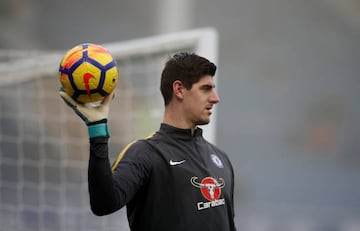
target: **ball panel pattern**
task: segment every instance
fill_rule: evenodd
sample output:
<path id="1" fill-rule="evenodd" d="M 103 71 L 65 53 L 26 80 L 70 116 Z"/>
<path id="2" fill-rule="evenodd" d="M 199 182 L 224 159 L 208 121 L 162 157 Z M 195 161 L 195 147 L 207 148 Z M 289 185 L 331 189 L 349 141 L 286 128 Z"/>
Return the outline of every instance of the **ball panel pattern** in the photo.
<path id="1" fill-rule="evenodd" d="M 95 44 L 81 44 L 69 50 L 65 55 L 60 63 L 59 72 L 59 76 L 60 82 L 63 87 L 65 92 L 78 102 L 85 103 L 93 102 L 102 100 L 106 96 L 110 94 L 116 87 L 118 80 L 118 69 L 117 64 L 110 53 L 104 48 Z"/>

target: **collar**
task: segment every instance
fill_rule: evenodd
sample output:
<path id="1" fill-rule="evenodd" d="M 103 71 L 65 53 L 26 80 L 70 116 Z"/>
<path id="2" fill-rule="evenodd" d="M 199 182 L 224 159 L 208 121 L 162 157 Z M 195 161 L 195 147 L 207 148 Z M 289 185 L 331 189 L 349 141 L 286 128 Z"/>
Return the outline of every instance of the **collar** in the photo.
<path id="1" fill-rule="evenodd" d="M 183 129 L 175 127 L 172 126 L 164 123 L 161 123 L 160 127 L 160 131 L 168 135 L 172 135 L 176 136 L 180 138 L 188 138 L 201 137 L 202 135 L 202 129 L 198 127 L 195 130 L 193 136 L 192 134 L 192 130 L 190 129 Z"/>

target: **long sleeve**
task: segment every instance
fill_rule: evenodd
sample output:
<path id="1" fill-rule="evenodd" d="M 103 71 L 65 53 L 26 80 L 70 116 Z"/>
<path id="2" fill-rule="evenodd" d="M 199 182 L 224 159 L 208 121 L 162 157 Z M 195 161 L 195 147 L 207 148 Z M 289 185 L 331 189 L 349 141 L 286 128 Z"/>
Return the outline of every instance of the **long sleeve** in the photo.
<path id="1" fill-rule="evenodd" d="M 90 201 L 91 208 L 94 214 L 99 215 L 104 215 L 109 214 L 119 209 L 123 206 L 121 203 L 120 196 L 115 187 L 108 155 L 108 138 L 104 137 L 98 137 L 90 139 L 90 154 L 88 172 L 88 185 L 89 189 Z"/>
<path id="2" fill-rule="evenodd" d="M 90 153 L 88 173 L 88 177 L 90 201 L 91 208 L 94 214 L 101 216 L 102 215 L 106 215 L 114 212 L 126 205 L 134 196 L 138 190 L 146 182 L 151 170 L 151 160 L 148 154 L 151 147 L 143 142 L 137 142 L 126 150 L 126 154 L 113 173 L 112 171 L 108 155 L 108 138 L 102 137 L 98 137 L 90 139 Z"/>

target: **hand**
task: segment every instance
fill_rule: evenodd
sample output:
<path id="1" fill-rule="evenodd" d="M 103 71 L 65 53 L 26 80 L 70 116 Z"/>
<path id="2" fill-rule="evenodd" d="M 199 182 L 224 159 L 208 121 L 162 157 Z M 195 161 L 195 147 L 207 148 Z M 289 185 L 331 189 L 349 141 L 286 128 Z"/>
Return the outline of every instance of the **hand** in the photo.
<path id="1" fill-rule="evenodd" d="M 109 112 L 109 107 L 111 102 L 114 97 L 114 92 L 107 96 L 100 102 L 99 106 L 93 107 L 83 104 L 78 103 L 74 100 L 66 93 L 61 89 L 60 89 L 59 93 L 62 98 L 68 106 L 72 108 L 74 111 L 88 126 L 94 123 L 101 121 L 107 120 Z"/>

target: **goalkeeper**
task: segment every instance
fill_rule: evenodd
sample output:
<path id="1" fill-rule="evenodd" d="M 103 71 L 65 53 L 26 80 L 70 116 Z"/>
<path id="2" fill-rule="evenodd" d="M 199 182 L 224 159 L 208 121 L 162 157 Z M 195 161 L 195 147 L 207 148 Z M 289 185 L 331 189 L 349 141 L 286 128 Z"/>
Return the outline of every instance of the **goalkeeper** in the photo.
<path id="1" fill-rule="evenodd" d="M 161 84 L 160 89 L 164 100 L 165 108 L 163 119 L 158 131 L 151 136 L 137 141 L 130 144 L 122 150 L 116 160 L 111 167 L 108 156 L 108 149 L 109 133 L 107 121 L 110 103 L 113 98 L 113 94 L 105 98 L 98 107 L 88 107 L 77 103 L 64 92 L 60 90 L 60 95 L 63 99 L 84 121 L 88 128 L 90 143 L 90 152 L 88 174 L 88 182 L 91 208 L 94 214 L 101 216 L 113 213 L 126 205 L 129 224 L 131 231 L 197 231 L 201 230 L 212 231 L 236 231 L 234 220 L 233 194 L 234 188 L 234 175 L 232 166 L 226 154 L 203 138 L 201 129 L 197 125 L 209 124 L 213 106 L 219 102 L 219 98 L 215 90 L 214 77 L 217 68 L 213 63 L 202 57 L 195 54 L 181 53 L 175 55 L 167 61 L 161 75 Z"/>

